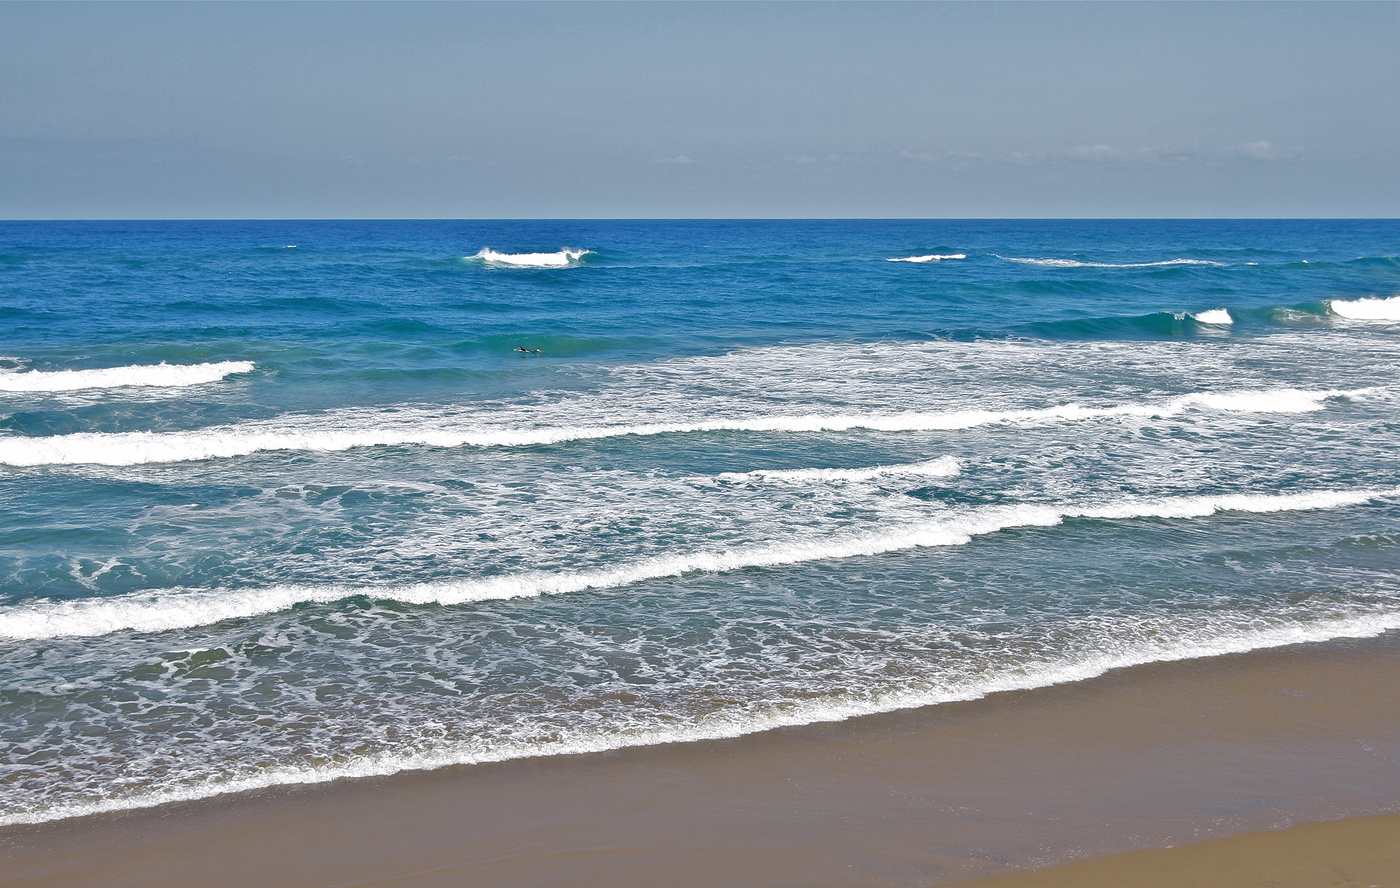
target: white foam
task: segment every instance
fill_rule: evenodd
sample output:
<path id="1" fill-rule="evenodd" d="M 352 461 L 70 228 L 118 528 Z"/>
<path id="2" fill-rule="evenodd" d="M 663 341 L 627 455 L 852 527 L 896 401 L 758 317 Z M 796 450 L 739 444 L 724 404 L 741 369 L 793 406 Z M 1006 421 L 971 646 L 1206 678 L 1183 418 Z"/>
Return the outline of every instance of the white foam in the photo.
<path id="1" fill-rule="evenodd" d="M 1069 259 L 1049 258 L 1033 258 L 997 256 L 997 258 L 1016 263 L 1058 268 L 1139 268 L 1193 265 L 1200 266 L 1223 266 L 1225 263 L 1203 260 L 1182 258 L 1155 262 L 1135 263 L 1113 263 L 1089 262 Z"/>
<path id="2" fill-rule="evenodd" d="M 278 612 L 303 603 L 329 603 L 360 596 L 415 605 L 458 605 L 476 601 L 528 598 L 616 588 L 656 579 L 867 556 L 918 548 L 964 545 L 976 537 L 1014 528 L 1054 526 L 1069 518 L 1121 519 L 1206 517 L 1221 511 L 1260 513 L 1330 509 L 1400 495 L 1400 490 L 1369 489 L 1348 491 L 1316 491 L 1288 494 L 1235 494 L 1125 499 L 1079 505 L 1038 505 L 986 506 L 864 533 L 797 537 L 783 541 L 744 545 L 722 550 L 665 554 L 611 567 L 576 571 L 531 571 L 491 577 L 397 585 L 290 585 L 230 590 L 169 589 L 140 592 L 106 598 L 36 602 L 0 608 L 0 638 L 31 639 L 103 635 L 125 630 L 141 632 L 171 631 Z"/>
<path id="3" fill-rule="evenodd" d="M 414 445 L 442 447 L 519 447 L 634 435 L 645 436 L 723 431 L 812 433 L 862 430 L 893 432 L 962 430 L 991 424 L 1052 423 L 1123 417 L 1170 417 L 1195 408 L 1247 413 L 1270 412 L 1295 413 L 1322 409 L 1327 399 L 1359 392 L 1280 390 L 1188 394 L 1159 403 L 1093 407 L 1071 404 L 1036 409 L 980 410 L 939 412 L 795 414 L 685 422 L 521 428 L 478 425 L 454 430 L 442 416 L 375 427 L 356 418 L 350 428 L 327 427 L 325 418 L 307 419 L 304 427 L 260 425 L 214 427 L 190 432 L 79 433 L 42 437 L 0 437 L 0 464 L 20 467 L 85 464 L 119 466 L 226 458 L 273 451 L 337 452 L 360 447 Z"/>
<path id="4" fill-rule="evenodd" d="M 227 361 L 189 365 L 135 365 L 102 369 L 16 372 L 0 370 L 0 391 L 17 392 L 51 392 L 128 387 L 185 387 L 218 381 L 230 375 L 252 372 L 255 365 L 249 361 Z"/>
<path id="5" fill-rule="evenodd" d="M 948 260 L 960 260 L 966 258 L 966 254 L 930 254 L 928 255 L 914 256 L 898 258 L 892 258 L 885 260 L 892 262 L 926 263 L 933 262 L 938 262 Z"/>
<path id="6" fill-rule="evenodd" d="M 1328 304 L 1331 312 L 1347 319 L 1362 320 L 1400 321 L 1400 296 L 1383 299 L 1379 298 L 1369 298 L 1354 300 L 1333 300 Z"/>
<path id="7" fill-rule="evenodd" d="M 962 470 L 957 458 L 942 457 L 917 463 L 888 465 L 843 469 L 815 468 L 776 470 L 757 470 L 744 473 L 721 473 L 718 478 L 728 481 L 791 482 L 789 483 L 867 481 L 885 477 L 948 477 L 956 475 Z"/>
<path id="8" fill-rule="evenodd" d="M 593 254 L 588 250 L 564 248 L 558 251 L 549 253 L 524 253 L 518 254 L 502 253 L 487 247 L 482 249 L 476 254 L 466 258 L 479 260 L 488 265 L 523 268 L 560 268 L 577 265 L 583 256 Z"/>
<path id="9" fill-rule="evenodd" d="M 872 714 L 980 699 L 999 692 L 1031 690 L 1092 679 L 1113 670 L 1154 663 L 1206 658 L 1335 639 L 1375 637 L 1400 628 L 1400 612 L 1358 614 L 1299 622 L 1268 623 L 1254 618 L 1249 625 L 1208 626 L 1194 631 L 1157 633 L 1158 640 L 964 680 L 934 681 L 876 695 L 838 697 L 783 703 L 738 714 L 722 712 L 687 723 L 604 731 L 581 729 L 538 742 L 519 741 L 487 747 L 474 742 L 459 742 L 425 750 L 375 753 L 325 765 L 286 765 L 262 769 L 255 774 L 209 780 L 134 794 L 14 811 L 0 817 L 0 826 L 37 823 L 206 798 L 278 786 L 315 784 L 347 779 L 390 776 L 397 773 L 547 756 L 582 754 L 662 744 L 727 739 L 783 727 L 842 721 Z"/>
<path id="10" fill-rule="evenodd" d="M 1212 309 L 1197 313 L 1190 316 L 1197 322 L 1203 324 L 1217 326 L 1224 326 L 1231 325 L 1235 322 L 1233 318 L 1226 309 Z"/>

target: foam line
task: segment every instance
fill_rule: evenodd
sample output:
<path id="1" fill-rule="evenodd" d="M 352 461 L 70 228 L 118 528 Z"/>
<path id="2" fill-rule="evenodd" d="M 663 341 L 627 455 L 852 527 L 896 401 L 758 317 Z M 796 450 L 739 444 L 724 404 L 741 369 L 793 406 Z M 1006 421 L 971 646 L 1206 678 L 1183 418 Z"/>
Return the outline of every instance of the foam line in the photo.
<path id="1" fill-rule="evenodd" d="M 0 371 L 0 391 L 15 392 L 51 392 L 128 387 L 185 387 L 218 381 L 230 375 L 252 372 L 255 365 L 248 360 L 188 365 L 136 365 L 101 369 L 21 372 Z"/>
<path id="2" fill-rule="evenodd" d="M 1321 491 L 1276 495 L 1237 494 L 1155 498 L 1135 498 L 1078 506 L 1026 505 L 983 507 L 955 515 L 862 533 L 799 538 L 712 551 L 659 555 L 614 567 L 579 571 L 531 571 L 492 577 L 384 586 L 290 585 L 231 590 L 155 590 L 106 598 L 30 603 L 0 609 L 0 638 L 27 639 L 104 635 L 120 631 L 155 632 L 183 629 L 284 611 L 303 603 L 330 603 L 360 596 L 409 604 L 452 606 L 478 601 L 537 597 L 622 587 L 649 580 L 876 555 L 917 548 L 964 545 L 977 537 L 1013 528 L 1056 526 L 1067 519 L 1203 518 L 1224 511 L 1263 513 L 1328 509 L 1365 503 L 1377 498 L 1400 495 L 1400 489 L 1351 491 Z"/>
<path id="3" fill-rule="evenodd" d="M 929 255 L 914 256 L 888 259 L 885 261 L 894 262 L 923 263 L 938 262 L 946 260 L 960 260 L 966 258 L 966 254 L 931 254 Z"/>
<path id="4" fill-rule="evenodd" d="M 1038 409 L 957 411 L 945 413 L 909 412 L 888 415 L 867 413 L 783 415 L 690 422 L 595 426 L 563 426 L 528 429 L 479 427 L 460 430 L 444 429 L 442 420 L 380 428 L 307 428 L 264 426 L 226 426 L 186 432 L 76 433 L 54 437 L 0 437 L 0 465 L 23 467 L 84 464 L 118 466 L 228 458 L 268 451 L 342 451 L 359 447 L 413 445 L 444 447 L 517 447 L 636 435 L 640 436 L 725 431 L 805 433 L 862 430 L 889 432 L 960 430 L 997 423 L 1048 423 L 1122 417 L 1168 417 L 1194 409 L 1249 413 L 1300 413 L 1322 409 L 1327 399 L 1361 392 L 1282 389 L 1275 390 L 1188 394 L 1161 403 L 1092 407 L 1070 404 Z"/>
<path id="5" fill-rule="evenodd" d="M 1341 638 L 1369 638 L 1400 628 L 1400 613 L 1381 613 L 1290 623 L 1216 627 L 1162 635 L 1161 640 L 964 681 L 931 682 L 870 697 L 809 700 L 736 715 L 724 711 L 689 724 L 659 726 L 648 729 L 580 731 L 537 742 L 516 742 L 490 747 L 464 741 L 432 749 L 376 753 L 326 765 L 289 764 L 231 778 L 215 779 L 132 794 L 0 814 L 0 826 L 37 823 L 193 800 L 278 786 L 315 784 L 347 779 L 390 776 L 397 773 L 538 757 L 579 754 L 662 744 L 727 739 L 777 728 L 846 720 L 873 714 L 979 699 L 998 692 L 1029 690 L 1088 680 L 1113 670 L 1154 663 L 1197 659 Z"/>

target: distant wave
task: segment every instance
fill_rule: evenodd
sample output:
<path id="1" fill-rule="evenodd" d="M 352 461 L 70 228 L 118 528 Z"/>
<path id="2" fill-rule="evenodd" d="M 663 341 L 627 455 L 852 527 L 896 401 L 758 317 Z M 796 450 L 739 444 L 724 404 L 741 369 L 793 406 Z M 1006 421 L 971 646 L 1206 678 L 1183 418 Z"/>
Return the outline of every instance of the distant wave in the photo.
<path id="1" fill-rule="evenodd" d="M 1009 262 L 1055 268 L 1138 268 L 1180 266 L 1224 266 L 1225 263 L 1207 260 L 1181 258 L 1163 261 L 1139 263 L 1104 263 L 1055 258 L 1029 258 L 998 256 L 997 257 Z"/>
<path id="2" fill-rule="evenodd" d="M 218 381 L 229 375 L 252 372 L 255 365 L 249 361 L 228 361 L 190 365 L 136 365 L 103 369 L 19 372 L 0 370 L 0 391 L 15 392 L 51 392 L 128 387 L 185 387 Z"/>
<path id="3" fill-rule="evenodd" d="M 965 545 L 977 537 L 1013 528 L 1052 527 L 1068 519 L 1117 520 L 1151 518 L 1178 519 L 1208 517 L 1219 512 L 1270 513 L 1338 508 L 1400 495 L 1400 489 L 1367 489 L 1348 491 L 1315 491 L 1286 494 L 1234 494 L 1147 498 L 1129 497 L 1093 504 L 989 506 L 926 521 L 855 534 L 801 538 L 709 551 L 660 555 L 609 568 L 575 571 L 531 571 L 495 577 L 385 586 L 341 585 L 285 585 L 247 589 L 193 590 L 156 590 L 107 598 L 29 603 L 0 609 L 0 638 L 29 639 L 103 635 L 123 630 L 154 632 L 182 629 L 283 611 L 302 603 L 330 603 L 360 596 L 415 605 L 457 605 L 477 601 L 535 597 L 607 589 L 698 572 L 714 573 L 874 555 L 917 548 Z"/>
<path id="4" fill-rule="evenodd" d="M 590 250 L 564 248 L 556 252 L 546 253 L 524 253 L 518 254 L 502 253 L 487 247 L 472 256 L 466 258 L 479 260 L 488 265 L 522 268 L 558 268 L 569 267 L 579 264 L 583 256 L 593 254 Z"/>
<path id="5" fill-rule="evenodd" d="M 1355 300 L 1331 300 L 1328 304 L 1330 311 L 1338 316 L 1353 320 L 1400 321 L 1400 296 L 1386 298 L 1366 298 Z"/>
<path id="6" fill-rule="evenodd" d="M 808 482 L 827 482 L 866 481 L 884 477 L 949 477 L 959 474 L 961 466 L 957 459 L 950 457 L 942 457 L 924 462 L 844 469 L 825 469 L 817 468 L 774 470 L 759 470 L 742 473 L 723 473 L 716 477 L 728 481 L 763 481 L 803 483 Z"/>
<path id="7" fill-rule="evenodd" d="M 893 262 L 925 263 L 942 261 L 947 260 L 960 260 L 966 258 L 966 254 L 932 254 L 926 255 L 887 259 L 886 261 Z"/>
<path id="8" fill-rule="evenodd" d="M 1194 409 L 1250 413 L 1300 413 L 1322 409 L 1327 399 L 1359 394 L 1363 391 L 1278 390 L 1191 393 L 1159 403 L 1093 407 L 1069 404 L 1037 409 L 975 410 L 934 413 L 911 412 L 890 414 L 859 413 L 780 415 L 670 423 L 522 428 L 476 427 L 452 430 L 439 418 L 380 428 L 325 428 L 323 417 L 307 427 L 254 425 L 213 427 L 189 432 L 78 433 L 43 437 L 0 437 L 0 464 L 19 467 L 85 464 L 118 466 L 237 457 L 265 451 L 342 451 L 360 447 L 408 445 L 443 447 L 517 447 L 636 435 L 641 436 L 725 431 L 802 433 L 865 430 L 885 432 L 957 430 L 999 423 L 1037 423 L 1076 421 L 1118 417 L 1168 417 Z"/>

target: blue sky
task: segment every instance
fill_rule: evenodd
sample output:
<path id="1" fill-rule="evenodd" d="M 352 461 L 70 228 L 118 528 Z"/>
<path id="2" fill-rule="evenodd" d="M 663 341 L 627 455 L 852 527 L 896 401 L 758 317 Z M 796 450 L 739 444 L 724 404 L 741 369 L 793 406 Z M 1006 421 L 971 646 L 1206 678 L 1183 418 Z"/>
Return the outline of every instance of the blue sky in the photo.
<path id="1" fill-rule="evenodd" d="M 20 3 L 0 3 L 0 218 L 1032 217 L 1400 216 L 1399 3 L 521 2 L 499 3 Z"/>

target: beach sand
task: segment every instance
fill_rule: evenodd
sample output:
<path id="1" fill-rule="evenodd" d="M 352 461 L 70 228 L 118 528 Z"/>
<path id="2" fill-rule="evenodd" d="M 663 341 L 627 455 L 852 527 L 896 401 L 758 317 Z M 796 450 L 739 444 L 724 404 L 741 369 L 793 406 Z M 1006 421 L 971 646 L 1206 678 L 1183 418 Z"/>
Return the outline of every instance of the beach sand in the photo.
<path id="1" fill-rule="evenodd" d="M 1400 725 L 1394 698 L 1400 683 L 1400 632 L 1378 638 L 1332 642 L 1119 670 L 1089 681 L 835 723 L 784 729 L 730 739 L 480 765 L 297 788 L 280 788 L 143 810 L 0 830 L 0 886 L 263 886 L 269 888 L 324 886 L 646 886 L 924 886 L 1228 836 L 1224 842 L 1091 860 L 1071 869 L 1013 875 L 978 886 L 1400 885 L 1392 857 L 1366 870 L 1398 819 L 1349 820 L 1260 835 L 1236 834 L 1400 811 Z M 1281 859 L 1277 845 L 1322 874 L 1322 881 L 1148 880 L 1166 860 L 1180 860 L 1196 874 L 1227 866 L 1261 875 Z"/>
<path id="2" fill-rule="evenodd" d="M 1400 884 L 1400 814 L 1303 825 L 1280 831 L 1246 834 L 1173 848 L 1136 851 L 1043 870 L 992 877 L 960 883 L 959 888 L 1223 888 L 1389 888 Z"/>

